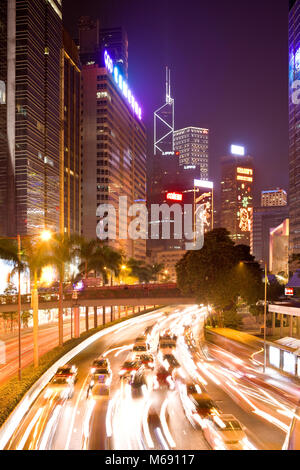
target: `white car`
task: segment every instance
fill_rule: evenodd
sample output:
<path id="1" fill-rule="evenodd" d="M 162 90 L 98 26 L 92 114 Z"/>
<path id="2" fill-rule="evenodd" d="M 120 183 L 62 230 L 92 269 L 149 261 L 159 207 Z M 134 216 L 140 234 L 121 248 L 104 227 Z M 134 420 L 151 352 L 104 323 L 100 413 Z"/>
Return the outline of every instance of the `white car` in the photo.
<path id="1" fill-rule="evenodd" d="M 223 414 L 225 415 L 216 415 L 206 420 L 204 425 L 202 427 L 205 438 L 213 450 L 250 450 L 250 444 L 244 431 L 239 421 L 232 415 Z"/>
<path id="2" fill-rule="evenodd" d="M 50 382 L 47 389 L 46 395 L 48 396 L 48 392 L 53 393 L 55 393 L 59 398 L 64 399 L 70 399 L 73 397 L 74 393 L 74 383 L 75 381 L 73 377 L 69 376 L 63 376 L 55 375 Z"/>

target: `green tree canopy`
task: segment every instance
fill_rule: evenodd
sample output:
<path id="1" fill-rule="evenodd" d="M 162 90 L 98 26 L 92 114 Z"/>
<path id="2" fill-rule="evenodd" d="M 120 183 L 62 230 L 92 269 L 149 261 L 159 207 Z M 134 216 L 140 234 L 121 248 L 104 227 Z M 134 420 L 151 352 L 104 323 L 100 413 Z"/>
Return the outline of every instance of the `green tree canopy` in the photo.
<path id="1" fill-rule="evenodd" d="M 250 253 L 249 247 L 244 245 L 235 245 L 231 239 L 230 239 L 227 229 L 219 228 L 205 234 L 205 239 L 203 249 L 196 251 L 188 251 L 176 266 L 177 276 L 177 283 L 180 289 L 186 294 L 195 296 L 198 302 L 213 306 L 217 309 L 222 309 L 235 308 L 237 300 L 239 296 L 249 304 L 253 304 L 259 299 L 263 292 L 262 275 L 261 268 Z"/>

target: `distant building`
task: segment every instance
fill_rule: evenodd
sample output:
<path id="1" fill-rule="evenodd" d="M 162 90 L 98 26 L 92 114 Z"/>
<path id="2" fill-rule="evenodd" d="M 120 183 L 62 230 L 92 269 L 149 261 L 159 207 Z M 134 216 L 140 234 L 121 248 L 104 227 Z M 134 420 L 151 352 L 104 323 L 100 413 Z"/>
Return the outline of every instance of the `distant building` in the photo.
<path id="1" fill-rule="evenodd" d="M 182 178 L 191 184 L 192 179 L 209 180 L 209 131 L 208 129 L 193 127 L 188 127 L 183 129 L 180 129 L 174 132 L 174 149 L 179 152 L 179 166 Z"/>
<path id="2" fill-rule="evenodd" d="M 274 228 L 270 229 L 270 245 L 269 268 L 270 272 L 274 274 L 284 273 L 287 274 L 289 273 L 289 219 L 285 219 L 280 225 Z"/>
<path id="3" fill-rule="evenodd" d="M 63 41 L 61 75 L 61 116 L 63 128 L 63 132 L 61 136 L 61 157 L 60 162 L 61 166 L 60 179 L 60 229 L 61 233 L 73 234 L 74 233 L 81 234 L 81 72 L 78 49 L 68 33 L 64 29 L 63 34 Z"/>
<path id="4" fill-rule="evenodd" d="M 273 207 L 282 206 L 286 206 L 287 204 L 287 193 L 285 190 L 281 189 L 275 189 L 277 190 L 262 191 L 261 196 L 261 205 L 262 207 L 266 207 L 275 206 Z"/>
<path id="5" fill-rule="evenodd" d="M 97 225 L 101 226 L 103 220 L 95 214 L 99 205 L 108 204 L 114 206 L 117 216 L 119 212 L 119 196 L 127 196 L 128 209 L 135 202 L 146 201 L 146 131 L 142 119 L 141 108 L 116 64 L 114 64 L 109 54 L 105 54 L 106 61 L 96 52 L 89 56 L 89 62 L 85 61 L 88 50 L 91 46 L 89 34 L 85 44 L 85 34 L 81 34 L 80 50 L 84 51 L 83 55 L 82 76 L 82 163 L 82 234 L 88 238 L 95 238 Z M 108 240 L 109 245 L 114 248 L 122 250 L 126 257 L 145 258 L 146 254 L 146 239 L 131 240 L 125 238 L 131 217 L 126 220 L 122 220 L 117 226 L 116 240 Z M 106 62 L 104 67 L 102 61 Z"/>
<path id="6" fill-rule="evenodd" d="M 153 252 L 151 262 L 165 265 L 164 266 L 164 270 L 161 276 L 161 280 L 164 280 L 164 278 L 172 282 L 177 282 L 176 268 L 176 264 L 182 259 L 186 252 L 185 250 L 166 250 L 164 251 Z"/>
<path id="7" fill-rule="evenodd" d="M 284 220 L 288 218 L 288 206 L 280 206 L 276 207 L 270 206 L 268 207 L 260 207 L 254 208 L 251 223 L 251 227 L 250 246 L 252 254 L 258 262 L 263 266 L 265 262 L 269 267 L 269 257 L 270 235 L 270 230 L 275 227 L 281 224 Z"/>
<path id="8" fill-rule="evenodd" d="M 299 86 L 294 87 L 296 80 L 300 80 L 300 0 L 291 0 L 289 3 L 289 196 L 290 218 L 290 255 L 300 253 L 300 160 L 300 116 L 299 93 Z"/>
<path id="9" fill-rule="evenodd" d="M 251 219 L 253 208 L 253 189 L 254 177 L 253 158 L 248 156 L 234 154 L 221 159 L 221 203 L 220 226 L 227 229 L 230 233 L 231 239 L 236 243 L 250 245 Z"/>

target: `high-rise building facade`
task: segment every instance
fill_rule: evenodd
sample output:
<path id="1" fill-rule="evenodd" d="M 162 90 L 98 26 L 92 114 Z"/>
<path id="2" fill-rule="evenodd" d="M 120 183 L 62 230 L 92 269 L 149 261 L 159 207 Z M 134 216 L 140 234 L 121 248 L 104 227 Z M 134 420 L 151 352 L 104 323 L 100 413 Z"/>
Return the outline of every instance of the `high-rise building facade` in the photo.
<path id="1" fill-rule="evenodd" d="M 275 190 L 262 191 L 261 194 L 261 206 L 264 207 L 271 207 L 286 206 L 287 204 L 287 193 L 285 190 L 281 189 L 277 189 Z"/>
<path id="2" fill-rule="evenodd" d="M 230 236 L 235 243 L 250 245 L 251 218 L 253 207 L 253 185 L 254 179 L 253 158 L 250 156 L 244 156 L 232 155 L 222 158 L 221 163 L 222 167 L 221 186 L 221 208 L 220 223 L 221 227 L 225 228 L 230 232 Z"/>
<path id="3" fill-rule="evenodd" d="M 1 21 L 1 30 L 4 40 L 0 45 L 1 53 L 1 74 L 4 74 L 4 84 L 6 84 L 6 102 L 1 106 L 1 133 L 8 145 L 1 148 L 0 162 L 1 171 L 5 171 L 8 176 L 6 188 L 1 188 L 1 196 L 2 202 L 6 191 L 6 211 L 10 227 L 3 227 L 3 232 L 25 234 L 36 233 L 46 226 L 55 231 L 59 230 L 60 193 L 59 189 L 61 121 L 60 116 L 60 74 L 62 39 L 62 10 L 61 0 L 12 0 L 1 2 L 1 18 L 6 16 L 6 23 Z M 7 56 L 2 63 L 5 47 Z"/>
<path id="4" fill-rule="evenodd" d="M 193 127 L 186 127 L 188 128 L 181 129 L 174 132 L 174 149 L 179 152 L 179 165 L 183 177 L 190 173 L 192 177 L 202 180 L 208 180 L 209 174 L 209 131 L 208 129 Z"/>
<path id="5" fill-rule="evenodd" d="M 63 34 L 63 46 L 61 60 L 61 118 L 62 122 L 60 166 L 60 233 L 77 234 L 81 233 L 81 111 L 81 72 L 78 49 L 68 33 L 64 29 Z"/>
<path id="6" fill-rule="evenodd" d="M 129 238 L 123 239 L 120 235 L 121 229 L 126 232 L 131 219 L 119 221 L 119 196 L 127 196 L 128 207 L 136 202 L 146 202 L 146 130 L 142 121 L 141 108 L 135 99 L 126 81 L 117 66 L 106 51 L 105 56 L 105 67 L 101 65 L 103 60 L 98 54 L 94 54 L 94 58 L 82 63 L 82 180 L 82 233 L 88 238 L 95 238 L 97 225 L 102 221 L 96 214 L 98 206 L 102 204 L 110 204 L 116 210 L 117 228 L 117 236 L 115 240 L 108 240 L 109 245 L 117 249 L 121 249 L 127 257 L 146 258 L 146 239 L 133 240 Z M 86 50 L 84 42 L 84 35 L 80 35 L 83 42 L 80 46 L 82 50 Z"/>
<path id="7" fill-rule="evenodd" d="M 290 219 L 290 238 L 289 240 L 290 254 L 300 253 L 300 115 L 299 92 L 296 81 L 300 80 L 300 0 L 290 0 L 289 5 L 289 180 L 289 197 Z"/>
<path id="8" fill-rule="evenodd" d="M 0 235 L 9 236 L 11 231 L 9 225 L 10 220 L 8 212 L 9 188 L 13 186 L 12 181 L 9 182 L 9 168 L 12 164 L 12 155 L 9 154 L 7 119 L 7 99 L 8 77 L 8 66 L 7 43 L 7 36 L 8 16 L 7 1 L 1 1 L 0 4 Z M 11 176 L 12 174 L 12 167 L 11 169 Z"/>
<path id="9" fill-rule="evenodd" d="M 251 223 L 251 228 L 250 243 L 251 253 L 263 267 L 266 262 L 269 267 L 269 255 L 270 233 L 270 229 L 279 226 L 288 216 L 288 206 L 268 206 L 264 207 L 254 207 Z"/>

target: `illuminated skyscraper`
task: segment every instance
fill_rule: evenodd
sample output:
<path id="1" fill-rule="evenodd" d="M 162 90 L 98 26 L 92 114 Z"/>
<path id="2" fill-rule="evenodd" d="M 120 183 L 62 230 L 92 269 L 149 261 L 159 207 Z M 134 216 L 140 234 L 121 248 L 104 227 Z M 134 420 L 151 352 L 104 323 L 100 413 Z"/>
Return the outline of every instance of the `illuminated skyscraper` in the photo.
<path id="1" fill-rule="evenodd" d="M 274 190 L 262 191 L 261 196 L 261 206 L 264 207 L 268 207 L 272 206 L 275 207 L 282 206 L 286 206 L 287 204 L 287 192 L 281 189 L 276 189 L 278 190 Z"/>
<path id="2" fill-rule="evenodd" d="M 46 225 L 56 232 L 59 228 L 59 208 L 60 134 L 61 130 L 60 111 L 60 73 L 62 42 L 62 21 L 61 0 L 12 0 L 1 2 L 1 33 L 4 39 L 0 41 L 1 56 L 1 73 L 6 90 L 6 103 L 1 104 L 1 134 L 7 143 L 0 151 L 1 182 L 5 171 L 8 176 L 6 188 L 0 187 L 2 208 L 6 193 L 6 213 L 10 226 L 0 227 L 3 232 L 24 234 L 38 232 Z M 2 62 L 7 43 L 7 59 Z"/>
<path id="3" fill-rule="evenodd" d="M 207 129 L 192 127 L 186 127 L 188 128 L 178 130 L 174 132 L 174 149 L 179 152 L 179 164 L 182 176 L 183 177 L 191 173 L 191 177 L 202 180 L 208 180 L 209 174 L 209 130 Z"/>
<path id="4" fill-rule="evenodd" d="M 96 214 L 97 209 L 100 204 L 109 204 L 114 207 L 117 217 L 117 230 L 116 239 L 108 241 L 109 245 L 117 249 L 121 249 L 127 257 L 146 258 L 146 239 L 131 240 L 120 237 L 120 230 L 127 231 L 131 218 L 120 221 L 118 217 L 119 213 L 119 196 L 127 196 L 128 207 L 137 201 L 146 201 L 146 131 L 142 119 L 142 110 L 119 69 L 107 52 L 105 55 L 105 66 L 102 66 L 103 58 L 95 54 L 92 59 L 82 65 L 82 127 L 83 131 L 82 142 L 82 181 L 82 233 L 88 238 L 95 238 L 97 225 L 102 221 Z M 84 42 L 81 47 L 86 50 Z"/>
<path id="5" fill-rule="evenodd" d="M 290 248 L 290 254 L 296 253 L 300 253 L 300 160 L 300 115 L 299 90 L 296 81 L 300 80 L 300 0 L 290 0 L 289 23 L 289 114 L 289 171 L 290 185 L 289 190 L 290 224 L 290 238 L 289 242 Z"/>
<path id="6" fill-rule="evenodd" d="M 253 158 L 249 156 L 233 155 L 222 158 L 221 195 L 221 218 L 220 223 L 221 227 L 225 228 L 230 232 L 230 236 L 235 243 L 250 245 L 251 218 L 253 207 L 253 183 L 254 179 Z"/>
<path id="7" fill-rule="evenodd" d="M 60 176 L 60 232 L 69 234 L 81 232 L 81 113 L 81 73 L 78 49 L 68 33 L 64 29 L 63 34 L 63 42 L 61 74 L 61 118 L 63 126 L 63 131 L 61 137 L 61 152 L 60 163 L 61 167 Z"/>

